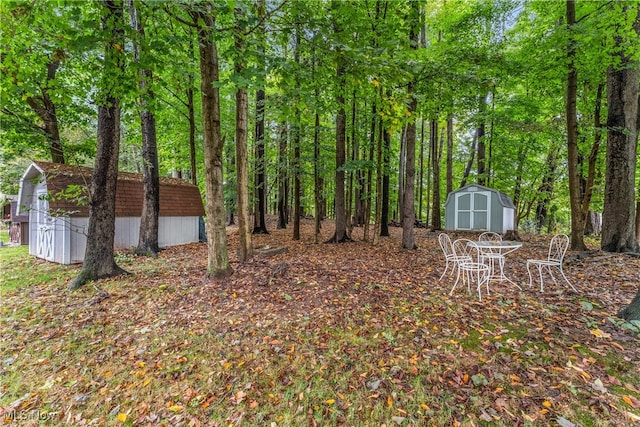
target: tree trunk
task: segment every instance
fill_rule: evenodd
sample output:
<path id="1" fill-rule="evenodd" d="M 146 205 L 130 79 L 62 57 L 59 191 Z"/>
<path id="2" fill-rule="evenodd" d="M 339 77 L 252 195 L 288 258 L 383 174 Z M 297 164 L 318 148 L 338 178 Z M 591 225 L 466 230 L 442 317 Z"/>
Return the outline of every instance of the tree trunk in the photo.
<path id="1" fill-rule="evenodd" d="M 432 218 L 432 229 L 437 230 L 442 230 L 441 215 L 440 173 L 440 167 L 439 162 L 441 157 L 440 155 L 438 143 L 438 125 L 437 118 L 435 118 L 431 121 L 430 128 L 430 144 L 432 165 L 433 181 Z"/>
<path id="2" fill-rule="evenodd" d="M 582 194 L 578 161 L 579 154 L 578 147 L 577 99 L 577 72 L 574 61 L 576 53 L 575 41 L 572 32 L 574 31 L 575 19 L 575 0 L 567 0 L 566 7 L 567 30 L 569 34 L 569 43 L 567 53 L 568 64 L 566 110 L 568 157 L 569 188 L 571 213 L 571 248 L 574 250 L 583 251 L 587 249 L 584 242 L 584 233 L 585 223 L 581 208 Z"/>
<path id="3" fill-rule="evenodd" d="M 418 209 L 417 218 L 422 221 L 423 215 L 423 206 L 424 184 L 424 171 L 425 161 L 424 157 L 425 151 L 425 137 L 424 135 L 425 121 L 423 116 L 421 120 L 420 149 L 419 150 L 419 170 L 417 182 L 418 188 Z"/>
<path id="4" fill-rule="evenodd" d="M 467 183 L 467 180 L 470 174 L 474 161 L 476 150 L 478 138 L 478 133 L 476 129 L 470 150 L 470 157 L 464 170 L 463 177 L 461 181 L 460 188 L 464 187 Z"/>
<path id="5" fill-rule="evenodd" d="M 155 95 L 150 85 L 153 80 L 152 70 L 142 69 L 139 73 L 139 85 L 141 93 L 140 104 L 140 114 L 142 139 L 143 183 L 144 192 L 138 242 L 135 254 L 151 256 L 155 258 L 160 250 L 158 241 L 159 215 L 160 204 L 159 199 L 159 172 L 155 117 L 148 107 L 148 100 L 153 102 Z M 138 11 L 133 0 L 129 0 L 129 6 L 131 26 L 138 34 L 142 41 L 146 38 L 142 22 L 138 18 Z M 133 42 L 134 60 L 139 64 L 141 52 L 138 44 Z"/>
<path id="6" fill-rule="evenodd" d="M 301 121 L 300 98 L 300 80 L 299 73 L 295 73 L 295 115 L 293 131 L 293 144 L 294 152 L 293 167 L 294 177 L 294 197 L 293 240 L 300 240 L 301 198 L 301 150 L 300 152 L 302 126 Z M 295 39 L 294 62 L 300 66 L 300 28 L 296 27 L 295 34 Z"/>
<path id="7" fill-rule="evenodd" d="M 383 203 L 383 164 L 384 160 L 383 149 L 383 121 L 379 119 L 377 127 L 378 128 L 375 146 L 376 170 L 376 182 L 375 186 L 376 190 L 376 194 L 374 218 L 374 229 L 372 242 L 375 246 L 383 235 L 382 207 Z M 384 228 L 388 236 L 388 230 L 387 225 Z M 371 130 L 376 134 L 376 129 Z M 382 93 L 382 89 L 380 89 L 380 96 Z"/>
<path id="8" fill-rule="evenodd" d="M 547 155 L 544 172 L 541 184 L 538 188 L 537 195 L 537 202 L 535 214 L 535 220 L 537 231 L 540 232 L 549 222 L 548 214 L 549 210 L 549 205 L 552 199 L 555 185 L 555 178 L 557 174 L 557 157 L 559 147 L 552 144 Z"/>
<path id="9" fill-rule="evenodd" d="M 336 81 L 337 85 L 336 90 L 336 101 L 338 108 L 336 119 L 336 127 L 335 188 L 335 230 L 334 235 L 327 241 L 333 243 L 339 243 L 351 240 L 347 233 L 346 222 L 345 193 L 345 175 L 344 166 L 346 158 L 345 146 L 346 132 L 346 122 L 345 101 L 343 93 L 346 86 L 346 67 L 344 53 L 339 46 L 336 50 Z M 337 36 L 342 31 L 336 19 L 334 22 L 334 31 Z M 338 6 L 337 0 L 332 0 L 332 9 L 336 10 Z"/>
<path id="10" fill-rule="evenodd" d="M 253 234 L 269 234 L 266 224 L 266 186 L 265 163 L 265 121 L 264 117 L 265 109 L 265 90 L 259 89 L 256 94 L 256 112 L 255 135 L 255 204 L 254 225 Z"/>
<path id="11" fill-rule="evenodd" d="M 123 71 L 123 56 L 116 46 L 121 46 L 124 35 L 122 5 L 110 0 L 104 2 L 102 25 L 105 32 L 111 35 L 111 39 L 106 41 L 106 46 L 103 77 L 100 88 L 103 92 L 99 95 L 98 116 L 97 150 L 91 182 L 89 217 L 85 255 L 82 268 L 78 276 L 74 279 L 69 288 L 71 290 L 77 289 L 89 281 L 125 273 L 125 271 L 116 265 L 114 258 L 115 222 L 115 207 L 120 137 L 120 124 L 119 89 L 113 82 L 120 82 Z"/>
<path id="12" fill-rule="evenodd" d="M 603 250 L 613 252 L 638 251 L 635 226 L 635 176 L 637 157 L 638 123 L 638 100 L 639 70 L 637 64 L 633 64 L 630 57 L 622 50 L 629 36 L 618 35 L 616 39 L 616 46 L 619 50 L 620 64 L 618 68 L 610 67 L 607 74 L 607 98 L 608 104 L 605 188 L 601 245 Z M 637 15 L 634 25 L 636 33 L 640 34 L 640 5 L 635 5 Z"/>
<path id="13" fill-rule="evenodd" d="M 480 98 L 479 110 L 480 116 L 480 123 L 477 129 L 477 184 L 487 186 L 486 154 L 485 133 L 485 122 L 486 100 L 487 95 L 486 94 Z"/>
<path id="14" fill-rule="evenodd" d="M 446 196 L 453 191 L 453 116 L 450 112 L 447 116 L 447 145 L 446 168 Z"/>
<path id="15" fill-rule="evenodd" d="M 238 254 L 240 262 L 245 262 L 253 256 L 253 248 L 251 230 L 249 198 L 248 145 L 248 96 L 246 88 L 239 86 L 236 92 L 236 175 L 237 208 L 238 220 L 238 233 L 239 241 Z M 247 26 L 245 15 L 241 8 L 236 7 L 234 12 L 236 23 L 234 36 L 236 55 L 234 62 L 234 71 L 237 76 L 242 76 L 245 68 L 244 58 L 246 53 L 245 27 Z"/>
<path id="16" fill-rule="evenodd" d="M 195 133 L 196 133 L 195 113 L 194 92 L 193 86 L 195 78 L 192 72 L 189 72 L 187 78 L 188 86 L 186 90 L 188 115 L 189 127 L 189 140 L 190 158 L 191 180 L 192 184 L 198 186 L 197 176 L 196 155 Z M 195 54 L 192 41 L 191 40 L 189 46 L 192 59 L 195 56 Z"/>
<path id="17" fill-rule="evenodd" d="M 417 249 L 414 232 L 415 222 L 415 191 L 414 193 L 415 181 L 416 128 L 416 114 L 418 102 L 414 92 L 416 85 L 416 78 L 408 84 L 407 93 L 409 99 L 407 111 L 410 121 L 406 127 L 406 140 L 405 189 L 403 197 L 404 202 L 402 218 L 403 233 L 402 238 L 402 247 L 406 249 Z M 412 2 L 411 24 L 409 31 L 409 37 L 411 48 L 417 51 L 419 46 L 420 20 L 420 10 L 417 2 Z"/>
<path id="18" fill-rule="evenodd" d="M 279 166 L 278 173 L 278 216 L 277 229 L 286 229 L 287 219 L 287 199 L 288 187 L 287 182 L 288 178 L 287 169 L 288 171 L 287 152 L 287 132 L 286 123 L 280 123 L 279 140 L 278 165 Z"/>
<path id="19" fill-rule="evenodd" d="M 314 134 L 314 197 L 315 205 L 314 228 L 314 242 L 319 244 L 320 236 L 322 209 L 322 187 L 319 168 L 320 154 L 320 117 L 317 109 L 315 113 Z M 318 91 L 316 88 L 315 95 L 318 96 Z"/>
<path id="20" fill-rule="evenodd" d="M 191 12 L 194 23 L 199 26 L 198 31 L 198 40 L 200 59 L 202 105 L 204 154 L 206 193 L 206 203 L 208 254 L 207 276 L 217 278 L 228 277 L 233 271 L 229 262 L 226 237 L 225 214 L 223 184 L 223 161 L 222 156 L 224 143 L 221 134 L 219 86 L 219 68 L 217 50 L 213 35 L 215 22 L 211 5 L 207 4 L 206 11 L 196 10 Z"/>
<path id="21" fill-rule="evenodd" d="M 405 189 L 405 185 L 406 153 L 406 126 L 403 126 L 400 143 L 400 149 L 398 165 L 398 189 L 397 193 L 398 197 L 397 205 L 398 217 L 400 223 L 403 219 L 404 197 Z M 394 214 L 394 219 L 396 218 Z"/>
<path id="22" fill-rule="evenodd" d="M 266 212 L 267 208 L 266 197 L 265 153 L 265 105 L 266 99 L 264 87 L 264 83 L 262 80 L 261 86 L 256 92 L 255 125 L 255 159 L 254 194 L 255 198 L 254 215 L 254 223 L 253 234 L 269 234 L 266 223 Z M 259 30 L 257 33 L 257 66 L 263 73 L 265 69 L 265 32 Z M 265 0 L 258 0 L 256 5 L 257 13 L 259 19 L 264 19 L 266 14 L 266 4 Z M 264 30 L 263 26 L 260 30 Z"/>
<path id="23" fill-rule="evenodd" d="M 390 216 L 389 217 L 390 197 L 390 163 L 391 141 L 391 136 L 385 127 L 381 120 L 380 125 L 381 138 L 384 142 L 384 147 L 382 150 L 382 183 L 380 229 L 380 237 L 389 237 L 390 235 L 388 227 Z"/>

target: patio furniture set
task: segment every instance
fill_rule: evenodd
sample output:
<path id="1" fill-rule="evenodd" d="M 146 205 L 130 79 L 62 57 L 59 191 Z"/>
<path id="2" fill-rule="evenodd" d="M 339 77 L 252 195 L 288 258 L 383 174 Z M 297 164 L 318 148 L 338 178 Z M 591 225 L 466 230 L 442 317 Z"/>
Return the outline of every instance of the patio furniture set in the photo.
<path id="1" fill-rule="evenodd" d="M 463 238 L 454 241 L 445 233 L 441 233 L 437 238 L 445 256 L 445 269 L 439 280 L 443 278 L 447 273 L 456 274 L 456 280 L 449 294 L 451 295 L 461 280 L 463 288 L 466 284 L 469 293 L 472 285 L 477 289 L 479 300 L 483 300 L 481 289 L 485 285 L 487 296 L 489 292 L 489 285 L 490 281 L 507 282 L 522 290 L 520 286 L 505 275 L 504 268 L 507 255 L 517 250 L 522 246 L 522 242 L 512 241 L 503 241 L 500 234 L 492 232 L 485 232 L 480 235 L 477 241 Z M 529 278 L 529 287 L 533 285 L 532 268 L 537 268 L 540 284 L 540 292 L 544 292 L 544 283 L 543 270 L 547 271 L 555 283 L 557 283 L 551 269 L 553 267 L 559 271 L 564 280 L 573 290 L 577 291 L 567 278 L 562 267 L 564 259 L 569 243 L 569 237 L 563 234 L 557 234 L 551 238 L 546 259 L 527 259 L 526 266 Z"/>

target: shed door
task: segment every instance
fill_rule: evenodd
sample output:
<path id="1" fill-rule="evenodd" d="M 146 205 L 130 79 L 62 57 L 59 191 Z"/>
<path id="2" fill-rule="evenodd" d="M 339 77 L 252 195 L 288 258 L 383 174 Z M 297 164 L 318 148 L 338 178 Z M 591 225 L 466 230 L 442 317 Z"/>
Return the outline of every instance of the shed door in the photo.
<path id="1" fill-rule="evenodd" d="M 455 195 L 455 228 L 465 230 L 488 230 L 490 217 L 490 200 L 491 192 L 480 191 L 478 192 L 470 192 L 460 193 Z"/>
<path id="2" fill-rule="evenodd" d="M 45 191 L 39 191 L 37 194 L 36 210 L 37 222 L 36 255 L 36 256 L 50 261 L 54 261 L 54 221 L 49 214 L 48 207 L 48 201 L 46 200 L 47 192 Z"/>

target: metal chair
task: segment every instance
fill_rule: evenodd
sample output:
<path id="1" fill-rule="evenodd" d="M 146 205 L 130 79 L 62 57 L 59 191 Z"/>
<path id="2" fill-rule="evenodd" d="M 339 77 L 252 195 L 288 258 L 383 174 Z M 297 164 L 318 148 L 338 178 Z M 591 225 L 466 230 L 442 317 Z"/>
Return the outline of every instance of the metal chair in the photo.
<path id="1" fill-rule="evenodd" d="M 483 232 L 483 233 L 479 235 L 478 241 L 502 241 L 502 237 L 500 234 L 493 232 Z"/>
<path id="2" fill-rule="evenodd" d="M 445 233 L 439 233 L 438 240 L 440 245 L 445 256 L 445 269 L 439 279 L 442 280 L 451 265 L 451 274 L 455 273 L 457 269 L 459 263 L 465 261 L 471 261 L 471 258 L 467 256 L 463 256 L 461 257 L 457 256 L 453 250 L 452 242 L 449 236 Z"/>
<path id="3" fill-rule="evenodd" d="M 527 260 L 526 265 L 529 276 L 529 286 L 532 287 L 532 275 L 529 267 L 533 265 L 537 266 L 540 279 L 540 292 L 544 292 L 544 284 L 542 270 L 545 266 L 555 284 L 557 283 L 555 278 L 551 271 L 551 267 L 556 267 L 560 272 L 563 278 L 572 289 L 577 292 L 576 288 L 569 282 L 564 273 L 562 266 L 563 262 L 569 243 L 569 236 L 562 234 L 558 234 L 553 236 L 550 242 L 547 258 L 543 260 L 531 259 Z"/>
<path id="4" fill-rule="evenodd" d="M 491 249 L 480 248 L 480 261 L 488 264 L 490 269 L 489 280 L 500 276 L 495 273 L 498 268 L 501 273 L 504 269 L 505 257 L 500 251 L 494 251 Z M 502 242 L 502 237 L 500 234 L 493 232 L 484 232 L 478 236 L 478 241 Z"/>
<path id="5" fill-rule="evenodd" d="M 468 239 L 459 239 L 453 242 L 453 250 L 457 257 L 462 257 L 469 258 L 471 261 L 463 261 L 458 264 L 458 273 L 454 285 L 449 294 L 450 296 L 456 287 L 461 275 L 462 277 L 462 285 L 467 284 L 468 293 L 471 289 L 471 283 L 474 282 L 478 292 L 479 300 L 482 301 L 481 292 L 481 286 L 486 283 L 487 295 L 489 294 L 489 281 L 490 267 L 481 262 L 481 252 L 474 242 Z"/>

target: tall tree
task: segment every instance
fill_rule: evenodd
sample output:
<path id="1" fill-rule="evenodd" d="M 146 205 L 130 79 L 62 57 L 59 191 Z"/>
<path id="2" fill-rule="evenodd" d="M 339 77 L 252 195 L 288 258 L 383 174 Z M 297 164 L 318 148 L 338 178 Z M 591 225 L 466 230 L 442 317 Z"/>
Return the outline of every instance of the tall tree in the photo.
<path id="1" fill-rule="evenodd" d="M 260 82 L 260 87 L 256 92 L 255 125 L 255 165 L 254 190 L 255 194 L 254 221 L 253 234 L 268 234 L 266 222 L 266 212 L 267 206 L 266 202 L 265 145 L 265 107 L 266 99 L 264 85 L 264 78 Z M 265 40 L 264 31 L 259 30 L 257 34 L 257 60 L 260 73 L 265 73 Z M 265 0 L 258 0 L 256 7 L 258 19 L 263 20 L 266 11 Z"/>
<path id="2" fill-rule="evenodd" d="M 584 236 L 585 222 L 582 212 L 581 202 L 582 198 L 578 164 L 578 130 L 577 107 L 577 87 L 578 77 L 575 63 L 576 49 L 574 33 L 576 23 L 575 0 L 567 0 L 566 7 L 567 31 L 569 35 L 568 40 L 567 54 L 568 72 L 567 76 L 566 109 L 569 181 L 571 216 L 571 248 L 575 250 L 585 250 Z"/>
<path id="3" fill-rule="evenodd" d="M 120 138 L 120 98 L 122 94 L 121 85 L 123 80 L 124 58 L 124 39 L 123 3 L 115 0 L 105 0 L 102 4 L 102 28 L 106 38 L 102 80 L 99 87 L 100 91 L 98 101 L 98 116 L 97 151 L 91 180 L 89 218 L 86 250 L 82 269 L 70 285 L 69 290 L 77 289 L 89 281 L 126 273 L 115 263 L 114 256 L 115 222 L 115 206 Z"/>
<path id="4" fill-rule="evenodd" d="M 293 133 L 293 172 L 294 188 L 293 201 L 294 205 L 293 220 L 293 240 L 300 240 L 301 199 L 301 133 L 302 129 L 300 101 L 300 88 L 301 86 L 299 73 L 295 73 L 295 96 L 294 100 L 295 106 Z M 299 68 L 300 64 L 301 37 L 299 25 L 297 25 L 295 30 L 294 39 L 294 61 Z"/>
<path id="5" fill-rule="evenodd" d="M 637 45 L 640 34 L 640 5 L 621 2 L 622 10 L 628 13 L 632 11 L 636 13 L 634 28 L 636 33 L 634 38 L 621 29 L 615 37 L 616 48 L 614 53 L 619 59 L 618 65 L 611 65 L 607 74 L 607 99 L 608 103 L 606 169 L 604 203 L 601 246 L 603 250 L 613 252 L 638 251 L 635 229 L 635 179 L 637 156 L 638 126 L 638 101 L 639 71 L 638 64 L 625 49 L 625 45 Z"/>
<path id="6" fill-rule="evenodd" d="M 414 233 L 415 217 L 414 197 L 415 177 L 416 128 L 416 113 L 418 101 L 414 92 L 416 87 L 417 76 L 410 81 L 407 90 L 407 95 L 409 99 L 407 107 L 407 114 L 409 117 L 409 122 L 406 127 L 406 154 L 404 192 L 403 198 L 404 204 L 402 211 L 402 225 L 403 229 L 402 242 L 402 247 L 406 249 L 417 249 Z M 413 51 L 417 50 L 419 46 L 420 22 L 420 10 L 417 2 L 410 2 L 411 6 L 409 22 L 409 36 L 410 46 Z"/>
<path id="7" fill-rule="evenodd" d="M 250 224 L 248 162 L 247 136 L 248 132 L 248 97 L 247 90 L 240 82 L 244 80 L 246 48 L 246 17 L 241 7 L 235 7 L 235 13 L 236 25 L 234 30 L 235 48 L 234 70 L 238 81 L 238 87 L 236 91 L 236 183 L 238 218 L 239 252 L 239 262 L 244 262 L 252 256 L 253 252 Z"/>
<path id="8" fill-rule="evenodd" d="M 156 257 L 160 249 L 158 240 L 160 199 L 159 188 L 159 171 L 156 132 L 155 114 L 149 109 L 149 102 L 155 100 L 155 95 L 151 85 L 153 78 L 153 71 L 143 66 L 139 71 L 139 86 L 141 94 L 140 99 L 139 113 L 141 122 L 143 182 L 144 193 L 139 233 L 138 245 L 135 250 L 136 254 Z M 134 0 L 129 0 L 129 9 L 131 25 L 138 35 L 138 39 L 133 42 L 134 59 L 137 64 L 141 64 L 141 53 L 146 42 L 143 20 L 140 16 L 139 10 Z"/>
<path id="9" fill-rule="evenodd" d="M 217 47 L 214 36 L 215 28 L 215 13 L 210 3 L 191 5 L 189 11 L 193 20 L 193 25 L 197 26 L 201 77 L 204 153 L 205 157 L 205 175 L 208 253 L 207 276 L 219 278 L 229 276 L 233 271 L 229 262 L 226 237 L 225 215 L 223 185 L 223 172 L 222 167 L 223 139 L 221 135 L 219 81 L 219 65 Z"/>
<path id="10" fill-rule="evenodd" d="M 346 220 L 345 195 L 345 172 L 344 167 L 346 159 L 346 122 L 345 99 L 344 95 L 346 84 L 346 60 L 344 50 L 338 43 L 335 49 L 336 59 L 336 93 L 335 97 L 337 106 L 336 121 L 336 131 L 335 178 L 335 195 L 334 199 L 335 209 L 335 230 L 334 234 L 328 242 L 339 243 L 351 240 L 347 233 Z M 332 0 L 331 7 L 334 34 L 336 38 L 342 37 L 343 30 L 341 21 L 339 0 Z"/>

